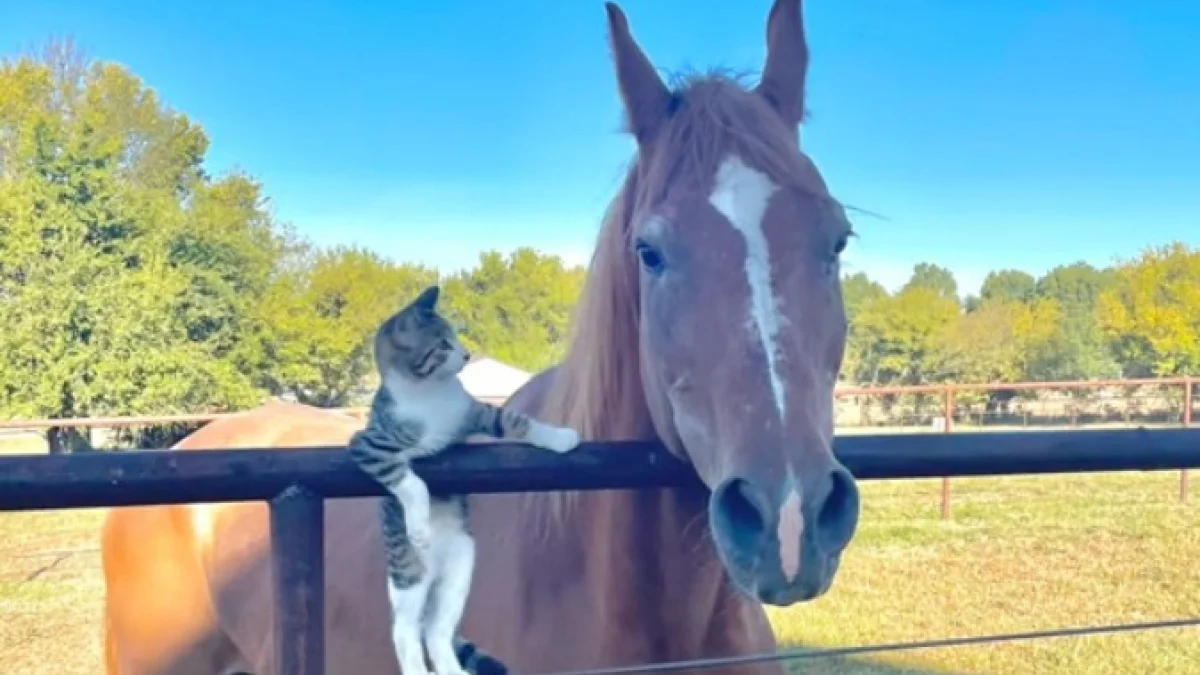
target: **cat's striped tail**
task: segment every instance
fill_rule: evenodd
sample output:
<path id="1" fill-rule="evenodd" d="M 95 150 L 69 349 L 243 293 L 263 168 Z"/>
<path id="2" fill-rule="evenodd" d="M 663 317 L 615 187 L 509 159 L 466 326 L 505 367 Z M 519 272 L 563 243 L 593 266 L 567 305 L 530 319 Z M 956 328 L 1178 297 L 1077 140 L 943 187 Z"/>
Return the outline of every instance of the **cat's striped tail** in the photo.
<path id="1" fill-rule="evenodd" d="M 509 675 L 509 669 L 503 662 L 481 650 L 473 643 L 460 636 L 456 636 L 453 643 L 456 655 L 463 669 L 472 675 Z"/>

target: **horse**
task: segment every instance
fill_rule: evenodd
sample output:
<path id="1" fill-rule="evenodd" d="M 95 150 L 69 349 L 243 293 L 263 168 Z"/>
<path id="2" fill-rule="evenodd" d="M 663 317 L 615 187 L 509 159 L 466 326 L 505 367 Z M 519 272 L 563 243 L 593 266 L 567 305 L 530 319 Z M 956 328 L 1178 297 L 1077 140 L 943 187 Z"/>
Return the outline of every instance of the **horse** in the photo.
<path id="1" fill-rule="evenodd" d="M 477 537 L 478 562 L 461 633 L 519 673 L 541 673 L 770 652 L 777 646 L 763 605 L 792 606 L 826 594 L 857 528 L 860 506 L 856 480 L 833 455 L 833 391 L 847 339 L 838 259 L 853 232 L 845 210 L 832 196 L 818 168 L 799 148 L 809 54 L 799 0 L 775 0 L 767 18 L 765 63 L 756 85 L 716 71 L 665 82 L 634 38 L 623 10 L 606 3 L 609 44 L 626 127 L 637 148 L 601 225 L 564 358 L 516 391 L 506 405 L 578 430 L 585 440 L 655 440 L 696 470 L 696 488 L 473 495 L 470 524 Z M 128 507 L 109 512 L 103 531 L 105 656 L 109 675 L 267 675 L 274 673 L 269 525 L 264 503 Z M 331 674 L 400 675 L 389 636 L 379 527 L 373 499 L 330 500 L 326 513 L 326 669 Z M 176 449 L 343 445 L 362 422 L 344 414 L 297 404 L 275 403 L 209 423 L 176 445 Z M 781 675 L 779 663 L 725 667 L 723 673 Z"/>

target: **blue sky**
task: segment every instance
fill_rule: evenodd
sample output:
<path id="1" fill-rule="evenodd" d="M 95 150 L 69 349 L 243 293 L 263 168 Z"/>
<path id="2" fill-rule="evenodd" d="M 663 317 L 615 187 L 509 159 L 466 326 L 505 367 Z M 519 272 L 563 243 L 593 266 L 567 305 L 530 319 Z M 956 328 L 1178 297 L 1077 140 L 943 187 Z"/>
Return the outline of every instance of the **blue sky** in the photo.
<path id="1" fill-rule="evenodd" d="M 326 3 L 213 0 L 203 3 L 164 3 L 142 0 L 0 1 L 0 54 L 36 47 L 50 37 L 71 36 L 93 56 L 127 64 L 173 106 L 202 124 L 211 136 L 210 169 L 243 168 L 263 181 L 277 215 L 319 243 L 360 243 L 400 260 L 420 260 L 449 270 L 473 264 L 480 250 L 531 245 L 583 262 L 633 146 L 619 131 L 620 110 L 605 42 L 605 19 L 601 0 Z M 1175 239 L 1200 246 L 1200 39 L 1200 3 L 1177 0 L 1009 0 L 1000 3 L 942 0 L 807 0 L 806 17 L 812 54 L 809 104 L 813 115 L 802 140 L 840 199 L 882 216 L 855 215 L 859 237 L 845 263 L 893 287 L 903 282 L 915 262 L 926 260 L 953 268 L 964 291 L 974 291 L 989 268 L 1016 267 L 1039 273 L 1054 265 L 1084 259 L 1099 265 Z M 635 35 L 658 66 L 670 70 L 718 65 L 756 72 L 762 64 L 767 0 L 703 3 L 692 0 L 625 0 Z"/>

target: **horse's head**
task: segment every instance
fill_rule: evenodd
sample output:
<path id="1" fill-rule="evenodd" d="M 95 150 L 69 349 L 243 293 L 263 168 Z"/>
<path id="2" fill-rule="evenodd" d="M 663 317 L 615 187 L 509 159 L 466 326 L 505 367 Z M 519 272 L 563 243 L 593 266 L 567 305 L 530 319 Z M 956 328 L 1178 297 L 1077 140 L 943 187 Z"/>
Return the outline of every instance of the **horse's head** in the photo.
<path id="1" fill-rule="evenodd" d="M 625 232 L 631 293 L 636 293 L 641 380 L 654 428 L 670 450 L 692 463 L 712 492 L 708 514 L 717 547 L 734 582 L 749 595 L 779 606 L 820 596 L 830 587 L 843 552 L 856 531 L 860 500 L 854 479 L 833 455 L 833 392 L 847 334 L 837 261 L 852 231 L 843 209 L 830 197 L 819 171 L 798 149 L 808 55 L 798 0 L 776 0 L 766 27 L 768 52 L 760 83 L 750 90 L 721 75 L 693 78 L 672 89 L 665 84 L 631 35 L 624 13 L 612 3 L 607 5 L 614 62 L 628 126 L 638 145 L 638 160 L 625 187 Z"/>

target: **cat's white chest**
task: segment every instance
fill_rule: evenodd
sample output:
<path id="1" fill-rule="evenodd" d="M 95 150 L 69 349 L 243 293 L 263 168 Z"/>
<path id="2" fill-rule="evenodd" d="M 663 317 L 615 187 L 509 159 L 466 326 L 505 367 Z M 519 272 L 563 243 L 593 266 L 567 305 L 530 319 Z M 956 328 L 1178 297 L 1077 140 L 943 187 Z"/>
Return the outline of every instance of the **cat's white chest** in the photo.
<path id="1" fill-rule="evenodd" d="M 404 386 L 408 383 L 386 383 L 395 402 L 391 412 L 398 420 L 410 420 L 419 424 L 421 431 L 419 444 L 428 452 L 437 452 L 447 444 L 459 441 L 463 431 L 465 417 L 469 412 L 471 400 L 456 377 L 434 383 L 426 383 L 422 386 Z"/>

